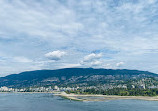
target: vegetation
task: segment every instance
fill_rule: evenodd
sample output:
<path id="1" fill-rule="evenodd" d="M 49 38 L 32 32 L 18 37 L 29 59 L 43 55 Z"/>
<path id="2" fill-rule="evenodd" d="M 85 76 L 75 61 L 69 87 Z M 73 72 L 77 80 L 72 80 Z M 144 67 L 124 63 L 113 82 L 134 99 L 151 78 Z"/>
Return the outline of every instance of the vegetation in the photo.
<path id="1" fill-rule="evenodd" d="M 115 70 L 109 69 L 103 69 L 83 68 L 65 68 L 67 69 L 49 70 L 43 70 L 33 71 L 23 72 L 19 74 L 13 74 L 5 77 L 1 77 L 0 80 L 0 87 L 2 86 L 6 86 L 10 88 L 25 88 L 28 92 L 27 88 L 30 87 L 45 87 L 54 86 L 56 85 L 61 88 L 62 92 L 66 88 L 67 93 L 88 94 L 97 94 L 110 95 L 131 96 L 154 96 L 158 95 L 158 75 L 147 71 L 130 70 L 122 69 Z"/>
<path id="2" fill-rule="evenodd" d="M 84 68 L 65 68 L 67 69 L 49 70 L 43 70 L 31 71 L 23 72 L 19 74 L 15 74 L 9 75 L 5 77 L 1 77 L 0 80 L 0 86 L 15 87 L 25 87 L 36 86 L 55 85 L 61 86 L 68 85 L 75 85 L 75 84 L 83 86 L 84 85 L 93 85 L 113 83 L 129 80 L 134 78 L 139 79 L 149 77 L 158 77 L 157 74 L 151 73 L 152 72 L 134 70 L 118 69 L 119 70 L 106 69 L 102 69 Z"/>
<path id="3" fill-rule="evenodd" d="M 81 94 L 96 94 L 111 95 L 126 96 L 157 96 L 158 94 L 158 89 L 129 89 L 117 88 L 105 90 L 95 90 L 94 88 L 92 89 L 88 89 L 83 91 L 79 90 L 73 91 L 66 91 L 66 93 L 70 93 Z"/>

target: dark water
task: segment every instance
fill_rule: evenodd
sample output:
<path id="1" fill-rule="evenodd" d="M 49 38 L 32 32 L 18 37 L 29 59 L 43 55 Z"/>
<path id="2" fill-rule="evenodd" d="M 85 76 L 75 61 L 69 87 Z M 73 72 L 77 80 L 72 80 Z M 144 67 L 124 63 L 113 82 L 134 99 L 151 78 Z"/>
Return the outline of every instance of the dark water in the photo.
<path id="1" fill-rule="evenodd" d="M 135 100 L 115 100 L 100 102 L 82 102 L 66 100 L 56 96 L 52 96 L 52 94 L 4 94 L 0 93 L 0 111 L 158 111 L 158 101 L 153 101 Z"/>

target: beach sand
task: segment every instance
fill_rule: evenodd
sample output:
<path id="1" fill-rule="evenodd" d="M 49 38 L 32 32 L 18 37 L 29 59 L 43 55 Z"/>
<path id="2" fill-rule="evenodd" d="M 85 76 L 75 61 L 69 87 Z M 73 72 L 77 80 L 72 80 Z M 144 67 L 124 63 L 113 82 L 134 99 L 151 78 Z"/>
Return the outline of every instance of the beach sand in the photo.
<path id="1" fill-rule="evenodd" d="M 146 96 L 123 96 L 109 95 L 87 95 L 73 94 L 67 94 L 64 92 L 57 94 L 53 94 L 59 96 L 60 96 L 67 99 L 78 101 L 103 101 L 110 100 L 125 99 L 132 99 L 145 100 L 154 101 L 158 101 L 158 96 L 152 96 L 154 97 Z"/>

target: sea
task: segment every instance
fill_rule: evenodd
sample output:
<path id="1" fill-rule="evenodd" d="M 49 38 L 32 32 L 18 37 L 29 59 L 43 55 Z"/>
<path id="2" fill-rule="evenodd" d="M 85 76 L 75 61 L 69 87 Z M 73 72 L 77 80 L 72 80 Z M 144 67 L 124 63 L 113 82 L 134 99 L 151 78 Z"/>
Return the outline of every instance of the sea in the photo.
<path id="1" fill-rule="evenodd" d="M 0 93 L 0 111 L 158 111 L 158 101 L 154 101 L 136 100 L 112 100 L 97 102 L 88 102 L 74 101 L 65 99 L 58 96 L 54 96 L 53 94 L 45 93 Z"/>

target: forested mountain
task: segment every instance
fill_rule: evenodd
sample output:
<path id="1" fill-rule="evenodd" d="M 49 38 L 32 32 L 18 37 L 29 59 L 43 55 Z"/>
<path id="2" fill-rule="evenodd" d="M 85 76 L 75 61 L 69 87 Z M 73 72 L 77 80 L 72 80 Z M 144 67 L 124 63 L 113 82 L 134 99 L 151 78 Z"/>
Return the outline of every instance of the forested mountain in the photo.
<path id="1" fill-rule="evenodd" d="M 124 69 L 119 69 L 115 70 L 111 69 L 102 69 L 84 68 L 64 68 L 66 69 L 50 70 L 40 70 L 23 72 L 19 74 L 12 74 L 5 77 L 1 77 L 0 80 L 0 86 L 17 87 L 24 87 L 35 86 L 54 85 L 72 85 L 76 84 L 83 85 L 102 84 L 109 83 L 117 81 L 128 80 L 132 80 L 145 78 L 152 77 L 157 77 L 158 75 L 147 71 L 130 70 Z"/>

